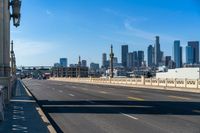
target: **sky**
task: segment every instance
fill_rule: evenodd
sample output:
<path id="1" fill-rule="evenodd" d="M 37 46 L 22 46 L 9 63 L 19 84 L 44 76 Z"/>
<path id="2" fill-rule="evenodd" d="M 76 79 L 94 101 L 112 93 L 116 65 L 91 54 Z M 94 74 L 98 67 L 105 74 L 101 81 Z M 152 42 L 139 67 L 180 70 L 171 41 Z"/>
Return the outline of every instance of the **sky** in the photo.
<path id="1" fill-rule="evenodd" d="M 83 59 L 87 60 L 88 65 L 92 62 L 101 64 L 102 57 L 102 53 L 106 53 L 109 54 L 111 44 L 113 45 L 115 57 L 118 57 L 118 61 L 121 62 L 121 45 L 128 44 L 129 46 L 129 52 L 140 50 L 145 51 L 145 60 L 147 57 L 147 48 L 150 44 L 154 45 L 156 35 L 160 36 L 161 51 L 164 51 L 164 55 L 172 55 L 173 44 L 174 40 L 180 40 L 181 44 L 184 48 L 183 54 L 184 56 L 187 41 L 195 40 L 200 41 L 200 4 L 199 0 L 22 0 L 21 15 L 21 25 L 17 28 L 11 25 L 11 38 L 14 42 L 14 47 L 18 66 L 52 66 L 55 62 L 59 62 L 59 58 L 64 57 L 68 58 L 68 64 L 77 63 L 79 54 L 82 60 Z"/>

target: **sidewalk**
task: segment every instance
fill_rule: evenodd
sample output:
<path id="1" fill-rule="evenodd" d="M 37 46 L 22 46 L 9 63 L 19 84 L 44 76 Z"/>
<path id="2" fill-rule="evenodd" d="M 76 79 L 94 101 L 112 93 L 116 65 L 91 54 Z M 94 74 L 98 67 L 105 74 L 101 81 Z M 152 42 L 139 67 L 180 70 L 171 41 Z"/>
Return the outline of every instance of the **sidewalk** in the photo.
<path id="1" fill-rule="evenodd" d="M 49 124 L 48 120 L 45 120 L 45 115 L 44 117 L 42 113 L 40 113 L 41 111 L 36 102 L 33 98 L 27 91 L 23 86 L 20 81 L 17 81 L 17 86 L 13 93 L 14 96 L 12 98 L 10 102 L 6 107 L 5 112 L 5 119 L 4 121 L 0 121 L 0 133 L 49 133 L 49 131 L 48 129 L 50 124 Z"/>

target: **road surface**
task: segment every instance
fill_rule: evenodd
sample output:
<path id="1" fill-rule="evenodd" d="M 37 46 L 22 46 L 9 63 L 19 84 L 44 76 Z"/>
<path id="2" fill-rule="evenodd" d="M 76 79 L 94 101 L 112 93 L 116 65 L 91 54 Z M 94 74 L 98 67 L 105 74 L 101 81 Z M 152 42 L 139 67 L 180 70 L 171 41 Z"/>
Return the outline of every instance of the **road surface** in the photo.
<path id="1" fill-rule="evenodd" d="M 53 125 L 58 132 L 75 133 L 200 133 L 200 94 L 194 93 L 159 90 L 125 87 L 119 86 L 97 85 L 79 83 L 61 82 L 59 81 L 26 79 L 22 80 L 38 101 L 38 102 Z"/>

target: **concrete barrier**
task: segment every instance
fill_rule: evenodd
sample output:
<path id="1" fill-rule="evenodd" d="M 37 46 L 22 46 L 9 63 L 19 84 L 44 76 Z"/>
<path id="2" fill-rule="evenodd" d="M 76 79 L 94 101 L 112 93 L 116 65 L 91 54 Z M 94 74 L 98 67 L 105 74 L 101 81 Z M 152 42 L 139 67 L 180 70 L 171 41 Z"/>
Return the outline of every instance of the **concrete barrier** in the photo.
<path id="1" fill-rule="evenodd" d="M 145 87 L 158 88 L 158 87 L 166 89 L 167 88 L 172 88 L 169 90 L 180 90 L 189 91 L 191 92 L 191 88 L 197 90 L 192 91 L 193 92 L 200 92 L 200 80 L 190 79 L 171 79 L 167 78 L 165 79 L 147 78 L 141 77 L 143 78 L 52 78 L 50 79 L 61 81 L 81 82 L 90 83 L 107 84 L 125 85 L 128 86 L 138 86 Z M 178 89 L 173 89 L 176 88 Z"/>

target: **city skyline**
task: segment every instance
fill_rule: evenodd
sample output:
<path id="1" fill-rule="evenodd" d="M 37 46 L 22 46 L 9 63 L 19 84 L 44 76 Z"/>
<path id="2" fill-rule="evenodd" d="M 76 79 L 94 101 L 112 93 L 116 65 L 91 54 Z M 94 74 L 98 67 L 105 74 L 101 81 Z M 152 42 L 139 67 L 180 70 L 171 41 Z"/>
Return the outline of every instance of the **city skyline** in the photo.
<path id="1" fill-rule="evenodd" d="M 83 0 L 75 1 L 64 1 L 59 2 L 51 1 L 47 2 L 38 0 L 24 0 L 22 6 L 22 25 L 19 29 L 11 28 L 11 37 L 14 41 L 14 48 L 17 60 L 17 65 L 53 65 L 61 57 L 67 57 L 69 64 L 77 63 L 79 55 L 89 63 L 94 62 L 101 64 L 102 53 L 109 53 L 109 48 L 111 44 L 113 44 L 115 56 L 121 61 L 121 45 L 129 45 L 129 52 L 141 50 L 145 52 L 145 59 L 147 62 L 147 48 L 150 44 L 154 46 L 155 36 L 160 36 L 160 48 L 165 54 L 165 56 L 172 55 L 173 50 L 172 49 L 174 40 L 180 40 L 180 44 L 183 48 L 183 62 L 185 62 L 185 47 L 188 41 L 199 41 L 200 39 L 198 28 L 199 26 L 200 16 L 197 2 L 188 0 L 184 1 L 177 0 L 175 1 L 164 1 L 152 0 L 151 2 L 135 0 L 136 1 L 115 1 L 111 0 L 107 1 L 94 1 L 84 2 Z M 192 26 L 189 22 L 193 22 Z"/>

